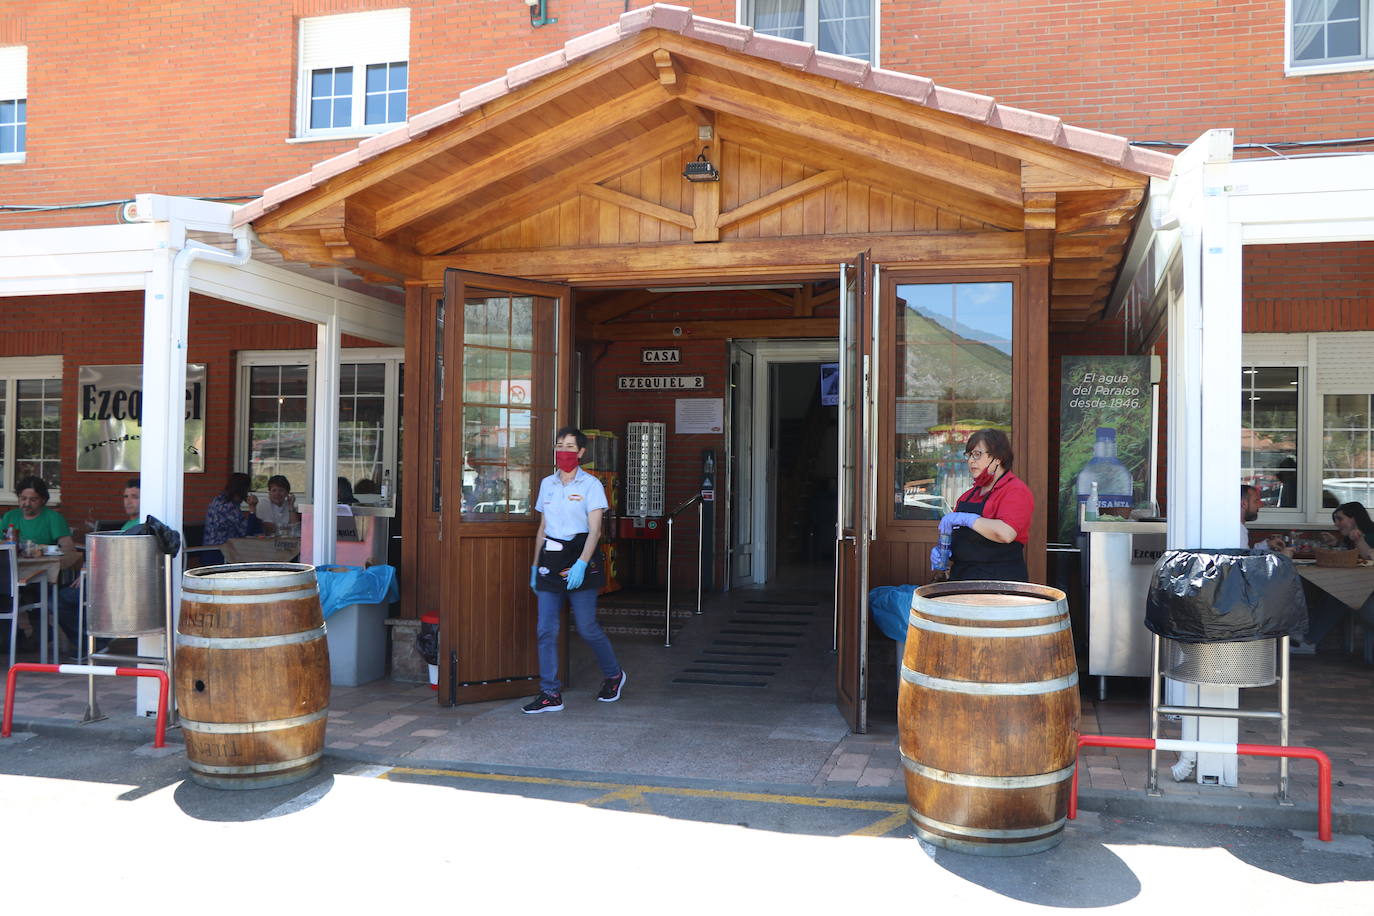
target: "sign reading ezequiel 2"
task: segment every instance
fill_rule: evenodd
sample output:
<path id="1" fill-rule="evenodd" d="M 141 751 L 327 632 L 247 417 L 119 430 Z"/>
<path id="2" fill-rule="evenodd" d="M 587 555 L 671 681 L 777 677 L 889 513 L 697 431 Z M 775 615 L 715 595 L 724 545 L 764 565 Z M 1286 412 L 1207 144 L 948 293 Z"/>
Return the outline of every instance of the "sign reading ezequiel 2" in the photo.
<path id="1" fill-rule="evenodd" d="M 142 367 L 138 365 L 80 366 L 78 392 L 77 471 L 137 471 L 141 470 Z M 184 471 L 189 472 L 204 472 L 206 364 L 188 364 L 185 403 Z"/>

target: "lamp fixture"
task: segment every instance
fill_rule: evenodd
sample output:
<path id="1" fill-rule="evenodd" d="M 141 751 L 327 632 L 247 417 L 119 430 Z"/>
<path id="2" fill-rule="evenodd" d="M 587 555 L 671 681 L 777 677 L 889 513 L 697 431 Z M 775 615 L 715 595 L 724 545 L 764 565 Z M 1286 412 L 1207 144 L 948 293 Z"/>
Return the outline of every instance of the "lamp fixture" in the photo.
<path id="1" fill-rule="evenodd" d="M 700 155 L 694 160 L 687 162 L 682 173 L 684 178 L 690 182 L 714 182 L 720 180 L 720 175 L 717 169 L 707 158 L 706 154 L 708 147 L 704 147 Z"/>

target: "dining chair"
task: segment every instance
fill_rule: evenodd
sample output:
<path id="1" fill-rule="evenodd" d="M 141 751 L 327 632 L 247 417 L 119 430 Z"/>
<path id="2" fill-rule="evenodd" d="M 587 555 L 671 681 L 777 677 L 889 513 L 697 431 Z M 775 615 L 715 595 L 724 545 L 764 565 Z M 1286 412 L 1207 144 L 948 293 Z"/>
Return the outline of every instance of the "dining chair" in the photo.
<path id="1" fill-rule="evenodd" d="M 18 640 L 18 619 L 20 614 L 30 610 L 40 610 L 44 607 L 40 602 L 24 603 L 21 599 L 22 587 L 19 583 L 17 558 L 18 554 L 17 545 L 3 542 L 0 546 L 0 621 L 9 620 L 9 666 L 14 667 Z M 46 619 L 41 619 L 38 625 L 46 627 L 50 622 Z M 46 589 L 46 581 L 39 586 Z M 55 621 L 55 608 L 52 612 Z"/>

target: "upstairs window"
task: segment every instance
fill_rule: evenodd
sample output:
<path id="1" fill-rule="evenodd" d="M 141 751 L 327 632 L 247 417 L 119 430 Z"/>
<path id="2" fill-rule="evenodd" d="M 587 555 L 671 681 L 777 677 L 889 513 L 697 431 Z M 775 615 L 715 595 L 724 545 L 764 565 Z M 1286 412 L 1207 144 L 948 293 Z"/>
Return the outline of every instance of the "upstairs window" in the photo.
<path id="1" fill-rule="evenodd" d="M 746 22 L 759 33 L 813 43 L 822 51 L 858 58 L 875 63 L 876 32 L 873 0 L 747 0 L 744 6 Z"/>
<path id="2" fill-rule="evenodd" d="M 408 97 L 409 9 L 391 9 L 378 11 L 302 19 L 300 40 L 299 109 L 298 137 L 358 136 L 378 132 L 406 121 Z"/>
<path id="3" fill-rule="evenodd" d="M 23 162 L 26 149 L 27 48 L 23 46 L 0 47 L 0 162 Z"/>
<path id="4" fill-rule="evenodd" d="M 1295 71 L 1318 67 L 1322 71 L 1359 68 L 1374 63 L 1374 25 L 1371 21 L 1369 0 L 1289 0 L 1289 53 L 1290 69 Z"/>

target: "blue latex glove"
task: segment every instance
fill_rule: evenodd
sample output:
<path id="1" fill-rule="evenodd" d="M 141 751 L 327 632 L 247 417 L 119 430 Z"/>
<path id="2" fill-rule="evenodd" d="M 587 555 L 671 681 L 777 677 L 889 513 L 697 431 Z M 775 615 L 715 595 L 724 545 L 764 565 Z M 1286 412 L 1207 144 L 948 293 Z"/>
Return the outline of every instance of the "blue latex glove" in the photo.
<path id="1" fill-rule="evenodd" d="M 538 572 L 538 565 L 532 565 L 530 569 L 530 579 L 529 584 L 531 589 L 535 591 Z"/>
<path id="2" fill-rule="evenodd" d="M 575 590 L 581 587 L 588 564 L 579 558 L 567 572 L 567 590 Z"/>
<path id="3" fill-rule="evenodd" d="M 937 545 L 931 549 L 930 558 L 931 568 L 935 570 L 947 570 L 950 564 L 951 554 L 950 548 Z"/>
<path id="4" fill-rule="evenodd" d="M 950 512 L 943 517 L 939 525 L 939 533 L 944 534 L 951 534 L 954 527 L 971 527 L 981 516 L 975 513 L 965 512 Z"/>

